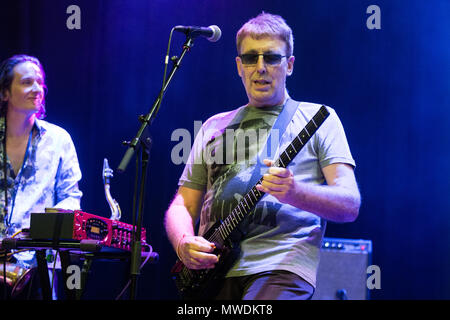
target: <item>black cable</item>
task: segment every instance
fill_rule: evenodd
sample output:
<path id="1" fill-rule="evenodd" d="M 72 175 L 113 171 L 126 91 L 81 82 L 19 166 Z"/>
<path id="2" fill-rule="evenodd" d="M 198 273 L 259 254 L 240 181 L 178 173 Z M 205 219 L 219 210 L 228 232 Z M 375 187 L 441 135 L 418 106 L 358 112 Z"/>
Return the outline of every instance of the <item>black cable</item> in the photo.
<path id="1" fill-rule="evenodd" d="M 167 50 L 164 62 L 164 66 L 163 79 L 162 86 L 159 95 L 159 102 L 156 110 L 154 114 L 156 115 L 161 105 L 163 97 L 164 91 L 164 89 L 166 85 L 166 79 L 167 69 L 170 52 L 171 41 L 173 33 L 175 28 L 172 28 L 169 37 Z"/>
<path id="2" fill-rule="evenodd" d="M 132 222 L 133 228 L 136 226 L 136 212 L 137 194 L 138 190 L 139 170 L 139 156 L 136 156 L 136 162 L 134 186 L 133 200 L 132 209 Z M 135 230 L 133 229 L 132 233 L 133 239 Z"/>
<path id="3" fill-rule="evenodd" d="M 150 258 L 153 251 L 153 249 L 151 245 L 145 244 L 149 248 L 149 252 L 147 252 L 147 256 L 145 260 L 141 264 L 139 268 L 140 271 L 148 261 Z M 120 300 L 123 295 L 129 286 L 130 286 L 131 282 L 131 278 L 126 284 L 122 290 L 119 294 L 115 299 L 116 300 Z"/>
<path id="4" fill-rule="evenodd" d="M 5 129 L 3 133 L 3 164 L 4 184 L 4 217 L 4 221 L 3 222 L 6 227 L 5 221 L 7 221 L 8 207 L 8 195 L 7 191 L 8 187 L 7 180 L 7 157 L 6 142 L 7 126 L 6 115 L 0 115 L 5 118 L 4 119 Z"/>
<path id="5" fill-rule="evenodd" d="M 8 298 L 7 284 L 6 277 L 6 266 L 7 252 L 8 251 L 4 250 L 3 271 L 4 284 L 4 300 L 7 300 Z"/>
<path id="6" fill-rule="evenodd" d="M 4 126 L 5 128 L 3 134 L 3 173 L 4 177 L 3 181 L 4 185 L 4 199 L 3 220 L 3 224 L 6 230 L 6 226 L 8 211 L 8 195 L 7 172 L 7 161 L 6 140 L 7 126 L 6 115 L 6 111 L 4 115 L 3 113 L 0 117 L 4 117 Z M 6 266 L 7 252 L 5 249 L 4 254 L 3 268 L 4 286 L 4 295 L 5 301 L 7 298 L 7 291 L 6 270 Z"/>

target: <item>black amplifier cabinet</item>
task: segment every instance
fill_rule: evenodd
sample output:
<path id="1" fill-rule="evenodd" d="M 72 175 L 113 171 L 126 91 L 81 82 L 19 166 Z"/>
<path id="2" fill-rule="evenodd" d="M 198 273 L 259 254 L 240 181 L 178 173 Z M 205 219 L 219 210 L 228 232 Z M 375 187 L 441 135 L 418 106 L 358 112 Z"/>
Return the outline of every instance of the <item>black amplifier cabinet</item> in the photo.
<path id="1" fill-rule="evenodd" d="M 372 247 L 372 240 L 362 240 L 331 238 L 323 238 L 322 247 L 320 253 L 320 260 L 316 284 L 316 290 L 311 300 L 365 300 L 369 299 L 369 290 L 366 283 L 368 278 L 367 269 L 371 263 Z"/>

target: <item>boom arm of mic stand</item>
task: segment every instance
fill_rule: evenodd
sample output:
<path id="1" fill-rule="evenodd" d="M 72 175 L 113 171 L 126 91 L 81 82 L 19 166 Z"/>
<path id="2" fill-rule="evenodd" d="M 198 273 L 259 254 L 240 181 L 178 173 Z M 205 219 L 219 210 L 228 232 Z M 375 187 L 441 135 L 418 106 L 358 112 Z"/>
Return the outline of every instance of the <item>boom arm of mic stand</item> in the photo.
<path id="1" fill-rule="evenodd" d="M 187 52 L 188 52 L 193 45 L 193 39 L 189 37 L 186 41 L 183 46 L 183 50 L 180 56 L 175 63 L 169 75 L 167 81 L 163 85 L 161 91 L 153 105 L 151 111 L 144 117 L 139 117 L 142 124 L 138 131 L 136 136 L 132 141 L 127 143 L 128 144 L 128 148 L 117 169 L 118 173 L 123 173 L 126 169 L 128 165 L 136 150 L 139 141 L 145 129 L 153 120 L 155 118 L 160 106 L 162 98 L 166 91 L 168 86 L 177 70 L 178 70 L 182 60 Z"/>

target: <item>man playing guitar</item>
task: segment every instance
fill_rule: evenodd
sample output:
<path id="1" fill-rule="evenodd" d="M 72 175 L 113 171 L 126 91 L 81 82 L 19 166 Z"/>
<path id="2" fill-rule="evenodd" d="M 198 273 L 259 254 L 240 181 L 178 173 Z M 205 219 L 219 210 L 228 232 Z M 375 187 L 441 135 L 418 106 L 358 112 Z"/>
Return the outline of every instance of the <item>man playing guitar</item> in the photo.
<path id="1" fill-rule="evenodd" d="M 294 65 L 292 30 L 280 16 L 263 13 L 244 24 L 237 34 L 237 70 L 248 96 L 248 103 L 240 108 L 213 116 L 205 122 L 196 138 L 187 164 L 179 181 L 179 188 L 166 213 L 165 225 L 168 236 L 182 264 L 189 270 L 214 270 L 220 262 L 222 256 L 217 253 L 217 243 L 206 239 L 205 234 L 216 223 L 226 218 L 248 190 L 248 185 L 255 170 L 260 171 L 255 160 L 259 158 L 268 137 L 275 137 L 276 144 L 266 143 L 272 146 L 271 156 L 260 160 L 266 172 L 255 188 L 264 195 L 244 222 L 239 226 L 242 236 L 240 240 L 240 251 L 236 259 L 223 275 L 224 279 L 213 295 L 206 298 L 225 299 L 310 299 L 314 293 L 320 248 L 327 220 L 337 222 L 351 222 L 357 218 L 361 200 L 354 173 L 355 162 L 352 157 L 341 122 L 333 109 L 327 106 L 329 117 L 286 168 L 277 164 L 274 155 L 280 154 L 321 107 L 317 104 L 292 101 L 286 89 L 286 78 L 292 74 Z M 278 139 L 274 127 L 287 105 L 295 103 L 295 109 Z M 200 218 L 198 235 L 193 231 Z M 257 140 L 250 140 L 254 132 L 257 136 Z M 242 139 L 241 133 L 249 139 Z"/>

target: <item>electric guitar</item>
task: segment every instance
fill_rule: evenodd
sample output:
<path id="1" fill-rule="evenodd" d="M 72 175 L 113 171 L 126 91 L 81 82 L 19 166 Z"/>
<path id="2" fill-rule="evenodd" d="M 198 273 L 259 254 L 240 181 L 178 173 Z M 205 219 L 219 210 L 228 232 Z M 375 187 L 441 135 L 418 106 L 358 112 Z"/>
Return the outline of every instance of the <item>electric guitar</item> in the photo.
<path id="1" fill-rule="evenodd" d="M 216 295 L 221 287 L 221 283 L 225 278 L 226 274 L 238 257 L 240 252 L 240 236 L 238 228 L 246 217 L 250 215 L 258 201 L 263 197 L 264 193 L 256 189 L 256 185 L 261 183 L 263 179 L 262 177 L 241 200 L 224 221 L 218 221 L 205 233 L 203 237 L 210 242 L 214 243 L 216 248 L 213 253 L 220 258 L 213 269 L 209 269 L 195 270 L 187 268 L 179 259 L 176 263 L 171 271 L 181 298 L 189 300 L 192 299 L 211 299 Z M 319 110 L 290 144 L 275 162 L 275 166 L 279 167 L 286 168 L 303 147 L 310 139 L 324 121 L 329 116 L 329 112 L 325 106 L 321 106 Z"/>

